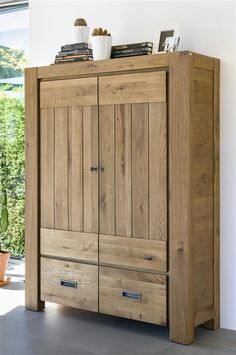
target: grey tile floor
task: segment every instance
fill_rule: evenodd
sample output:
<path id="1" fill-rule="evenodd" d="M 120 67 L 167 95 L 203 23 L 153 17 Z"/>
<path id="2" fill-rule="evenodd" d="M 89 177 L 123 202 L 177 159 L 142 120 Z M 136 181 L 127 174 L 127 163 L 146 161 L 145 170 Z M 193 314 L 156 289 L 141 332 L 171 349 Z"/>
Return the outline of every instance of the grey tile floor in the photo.
<path id="1" fill-rule="evenodd" d="M 12 282 L 8 286 L 0 288 L 0 355 L 81 355 L 180 355 L 227 355 L 236 354 L 236 332 L 222 329 L 211 331 L 200 328 L 196 329 L 196 340 L 193 345 L 185 346 L 168 342 L 168 332 L 166 328 L 129 320 L 77 310 L 70 308 L 48 304 L 45 311 L 38 313 L 25 310 L 24 305 L 24 284 L 22 280 L 24 276 L 24 266 L 22 262 L 15 261 L 10 263 L 8 273 L 12 278 Z"/>

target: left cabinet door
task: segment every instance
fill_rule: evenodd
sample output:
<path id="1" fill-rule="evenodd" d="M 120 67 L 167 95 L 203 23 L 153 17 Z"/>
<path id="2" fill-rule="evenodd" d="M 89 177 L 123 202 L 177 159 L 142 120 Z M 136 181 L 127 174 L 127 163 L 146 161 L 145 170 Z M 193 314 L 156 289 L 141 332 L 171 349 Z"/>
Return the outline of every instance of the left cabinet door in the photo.
<path id="1" fill-rule="evenodd" d="M 88 239 L 91 233 L 98 233 L 98 118 L 97 95 L 97 78 L 83 78 L 40 82 L 40 203 L 41 209 L 40 224 L 41 228 L 67 231 L 80 232 L 84 241 L 84 233 L 88 233 Z"/>

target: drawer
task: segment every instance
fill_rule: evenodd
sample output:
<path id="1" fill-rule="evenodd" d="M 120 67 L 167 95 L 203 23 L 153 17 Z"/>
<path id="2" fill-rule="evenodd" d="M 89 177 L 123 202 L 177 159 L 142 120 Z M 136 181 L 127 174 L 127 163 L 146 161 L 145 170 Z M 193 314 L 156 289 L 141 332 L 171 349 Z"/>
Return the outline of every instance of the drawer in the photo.
<path id="1" fill-rule="evenodd" d="M 40 233 L 41 254 L 44 255 L 71 259 L 75 259 L 83 261 L 87 261 L 98 262 L 98 235 L 96 234 L 85 233 L 59 230 L 41 228 Z"/>
<path id="2" fill-rule="evenodd" d="M 143 272 L 130 271 L 106 267 L 100 267 L 99 276 L 99 311 L 103 313 L 137 320 L 162 325 L 166 325 L 166 276 L 154 274 Z"/>
<path id="3" fill-rule="evenodd" d="M 97 78 L 89 78 L 71 79 L 50 81 L 40 82 L 40 108 L 60 107 L 90 105 L 97 105 Z"/>
<path id="4" fill-rule="evenodd" d="M 157 72 L 152 72 L 129 74 L 109 76 L 99 77 L 99 104 L 104 105 L 130 103 L 153 102 L 166 102 L 166 71 L 155 71 Z"/>
<path id="5" fill-rule="evenodd" d="M 115 266 L 131 267 L 136 268 L 145 269 L 155 271 L 161 271 L 165 272 L 167 270 L 166 251 L 166 241 L 160 241 L 143 239 L 135 238 L 121 237 L 105 235 L 99 235 L 99 261 L 102 263 L 109 264 Z"/>
<path id="6" fill-rule="evenodd" d="M 41 298 L 42 300 L 56 303 L 81 309 L 98 312 L 98 267 L 94 265 L 89 265 L 47 258 L 41 257 Z"/>

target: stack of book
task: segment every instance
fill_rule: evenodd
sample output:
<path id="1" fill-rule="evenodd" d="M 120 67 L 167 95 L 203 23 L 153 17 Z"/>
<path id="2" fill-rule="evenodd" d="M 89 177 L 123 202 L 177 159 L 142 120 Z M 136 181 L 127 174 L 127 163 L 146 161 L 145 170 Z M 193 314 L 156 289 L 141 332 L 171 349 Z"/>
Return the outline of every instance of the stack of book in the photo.
<path id="1" fill-rule="evenodd" d="M 69 44 L 62 46 L 61 49 L 55 57 L 55 64 L 65 63 L 83 61 L 92 60 L 93 58 L 92 53 L 92 49 L 90 49 L 87 43 L 83 42 L 84 43 L 79 43 Z"/>
<path id="2" fill-rule="evenodd" d="M 143 42 L 139 43 L 135 43 L 122 45 L 112 46 L 111 58 L 116 58 L 133 56 L 146 55 L 152 54 L 153 44 L 154 43 L 148 42 Z"/>

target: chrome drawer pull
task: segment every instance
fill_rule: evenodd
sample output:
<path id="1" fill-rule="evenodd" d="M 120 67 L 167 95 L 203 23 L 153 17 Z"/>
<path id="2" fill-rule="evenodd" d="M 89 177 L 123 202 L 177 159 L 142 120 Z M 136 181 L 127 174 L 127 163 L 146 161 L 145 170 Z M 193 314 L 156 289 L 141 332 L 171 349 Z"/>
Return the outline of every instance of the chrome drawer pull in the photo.
<path id="1" fill-rule="evenodd" d="M 74 281 L 60 280 L 60 282 L 61 286 L 73 288 L 77 288 L 77 283 L 78 282 Z"/>
<path id="2" fill-rule="evenodd" d="M 153 259 L 153 257 L 151 256 L 145 256 L 145 258 L 144 259 L 148 261 L 152 261 Z"/>
<path id="3" fill-rule="evenodd" d="M 136 300 L 141 300 L 142 296 L 142 294 L 137 292 L 123 291 L 122 292 L 122 297 L 124 297 Z"/>

